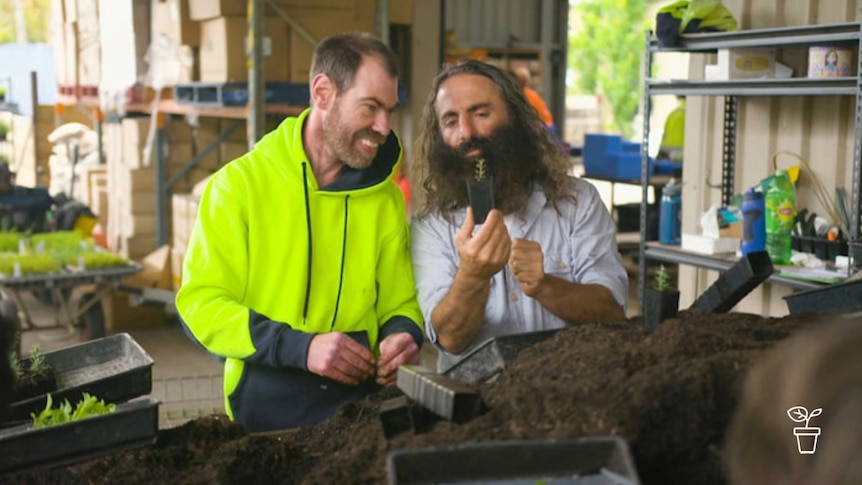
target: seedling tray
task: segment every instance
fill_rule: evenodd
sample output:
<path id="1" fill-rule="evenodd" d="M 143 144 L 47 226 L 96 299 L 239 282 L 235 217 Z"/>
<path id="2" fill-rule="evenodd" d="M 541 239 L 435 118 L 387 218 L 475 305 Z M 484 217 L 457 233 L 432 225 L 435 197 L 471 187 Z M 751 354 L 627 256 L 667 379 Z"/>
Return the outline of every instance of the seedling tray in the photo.
<path id="1" fill-rule="evenodd" d="M 26 470 L 37 467 L 42 468 L 65 465 L 125 450 L 146 446 L 155 443 L 158 431 L 158 401 L 150 398 L 143 400 L 120 404 L 116 408 L 114 412 L 81 420 L 34 430 L 31 422 L 14 427 L 0 430 L 0 474 Z"/>
<path id="2" fill-rule="evenodd" d="M 152 386 L 152 370 L 153 360 L 135 340 L 128 333 L 121 333 L 48 352 L 43 354 L 47 362 L 53 367 L 58 388 L 51 393 L 54 404 L 62 403 L 67 398 L 73 405 L 82 399 L 82 394 L 86 392 L 110 403 L 119 403 L 150 393 Z M 41 394 L 27 399 L 14 402 L 9 407 L 8 420 L 13 421 L 30 419 L 30 413 L 37 413 L 46 407 L 47 394 Z"/>
<path id="3" fill-rule="evenodd" d="M 821 314 L 850 313 L 862 311 L 862 280 L 852 281 L 821 288 L 803 291 L 784 296 L 790 314 L 806 313 Z"/>
<path id="4" fill-rule="evenodd" d="M 632 485 L 640 483 L 626 443 L 620 437 L 593 437 L 562 440 L 512 441 L 393 451 L 387 457 L 387 477 L 390 485 L 412 485 L 438 483 L 525 484 Z"/>
<path id="5" fill-rule="evenodd" d="M 509 363 L 516 358 L 519 352 L 525 348 L 549 338 L 560 330 L 555 329 L 496 337 L 488 340 L 464 356 L 465 357 L 442 373 L 448 377 L 469 384 L 476 384 L 490 381 L 506 368 Z"/>
<path id="6" fill-rule="evenodd" d="M 416 401 L 422 406 L 442 418 L 460 423 L 468 421 L 480 415 L 485 409 L 483 401 L 477 390 L 473 387 L 448 377 L 438 374 L 418 365 L 403 365 L 398 367 L 397 387 L 403 391 L 406 396 Z"/>
<path id="7" fill-rule="evenodd" d="M 766 251 L 751 252 L 744 256 L 719 277 L 704 293 L 697 298 L 691 307 L 714 313 L 725 313 L 729 311 L 748 294 L 773 274 L 774 268 L 770 258 Z"/>

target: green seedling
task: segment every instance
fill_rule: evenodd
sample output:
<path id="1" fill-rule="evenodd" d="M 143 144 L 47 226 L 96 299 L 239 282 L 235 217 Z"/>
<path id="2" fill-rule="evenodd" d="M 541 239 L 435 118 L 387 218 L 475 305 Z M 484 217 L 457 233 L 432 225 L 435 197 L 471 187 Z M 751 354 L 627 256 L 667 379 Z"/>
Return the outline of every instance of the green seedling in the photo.
<path id="1" fill-rule="evenodd" d="M 476 166 L 475 169 L 475 179 L 478 181 L 484 180 L 486 177 L 486 161 L 484 158 L 480 158 L 475 161 Z"/>
<path id="2" fill-rule="evenodd" d="M 655 274 L 654 279 L 653 288 L 658 291 L 661 292 L 669 288 L 670 286 L 670 282 L 669 275 L 664 265 L 660 265 Z"/>
<path id="3" fill-rule="evenodd" d="M 38 415 L 31 413 L 34 428 L 37 429 L 49 426 L 56 425 L 79 420 L 110 413 L 115 411 L 116 405 L 112 403 L 106 403 L 98 398 L 87 393 L 82 393 L 83 399 L 76 404 L 74 411 L 67 398 L 57 409 L 53 409 L 53 402 L 51 394 L 47 394 L 46 407 Z"/>
<path id="4" fill-rule="evenodd" d="M 47 375 L 50 370 L 50 366 L 47 362 L 43 354 L 41 353 L 39 344 L 33 344 L 30 353 L 30 360 L 29 371 L 30 375 L 34 377 Z"/>

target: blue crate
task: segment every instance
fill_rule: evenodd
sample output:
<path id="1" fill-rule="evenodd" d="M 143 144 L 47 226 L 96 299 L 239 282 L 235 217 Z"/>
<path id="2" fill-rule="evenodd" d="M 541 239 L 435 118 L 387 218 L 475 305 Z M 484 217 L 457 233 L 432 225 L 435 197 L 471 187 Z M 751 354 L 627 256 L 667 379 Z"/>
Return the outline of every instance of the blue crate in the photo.
<path id="1" fill-rule="evenodd" d="M 206 107 L 237 106 L 244 106 L 248 104 L 249 98 L 249 92 L 248 83 L 243 82 L 229 83 L 213 83 L 197 82 L 193 83 L 179 84 L 174 87 L 174 99 L 179 104 Z M 283 104 L 297 106 L 308 106 L 310 97 L 308 84 L 302 83 L 264 83 L 264 103 Z"/>
<path id="2" fill-rule="evenodd" d="M 585 174 L 588 175 L 607 177 L 611 176 L 611 171 L 606 162 L 606 156 L 610 153 L 620 153 L 622 141 L 619 135 L 595 134 L 589 133 L 585 135 L 585 140 L 583 148 L 583 159 Z"/>
<path id="3" fill-rule="evenodd" d="M 636 142 L 624 141 L 618 135 L 596 134 L 586 134 L 583 152 L 583 158 L 585 175 L 620 180 L 641 180 L 641 144 Z M 654 170 L 654 161 L 649 159 L 648 172 L 651 177 Z"/>

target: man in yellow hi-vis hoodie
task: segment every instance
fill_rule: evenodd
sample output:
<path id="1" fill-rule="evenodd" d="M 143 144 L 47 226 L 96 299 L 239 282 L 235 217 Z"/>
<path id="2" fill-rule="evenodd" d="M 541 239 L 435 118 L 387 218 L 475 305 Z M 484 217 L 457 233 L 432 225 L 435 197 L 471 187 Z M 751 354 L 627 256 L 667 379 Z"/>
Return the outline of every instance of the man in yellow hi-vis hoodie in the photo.
<path id="1" fill-rule="evenodd" d="M 423 337 L 422 316 L 416 298 L 409 248 L 409 236 L 403 196 L 391 178 L 403 154 L 399 139 L 390 131 L 391 114 L 397 106 L 397 61 L 389 47 L 366 34 L 340 34 L 321 41 L 315 52 L 310 75 L 311 108 L 296 117 L 286 119 L 277 129 L 263 137 L 250 152 L 226 165 L 213 176 L 204 192 L 183 265 L 183 281 L 175 302 L 182 318 L 196 339 L 208 350 L 225 358 L 224 391 L 227 414 L 252 432 L 315 424 L 330 416 L 344 401 L 357 400 L 395 381 L 398 364 L 417 363 Z"/>

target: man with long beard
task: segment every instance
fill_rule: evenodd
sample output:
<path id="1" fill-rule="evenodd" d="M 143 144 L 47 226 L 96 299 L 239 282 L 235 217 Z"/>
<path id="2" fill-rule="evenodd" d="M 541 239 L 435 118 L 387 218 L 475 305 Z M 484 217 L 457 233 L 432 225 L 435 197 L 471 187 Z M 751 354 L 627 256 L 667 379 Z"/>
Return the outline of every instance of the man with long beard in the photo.
<path id="1" fill-rule="evenodd" d="M 315 424 L 332 414 L 344 401 L 357 400 L 395 381 L 399 364 L 417 363 L 423 338 L 421 313 L 416 296 L 408 246 L 409 237 L 403 196 L 391 179 L 402 156 L 401 144 L 389 125 L 397 104 L 398 67 L 394 53 L 383 42 L 364 34 L 341 34 L 323 40 L 315 51 L 310 74 L 311 108 L 285 122 L 258 142 L 252 151 L 226 165 L 208 181 L 184 261 L 183 280 L 176 302 L 180 315 L 196 339 L 210 352 L 225 357 L 224 388 L 226 412 L 248 431 L 263 431 Z"/>
<path id="2" fill-rule="evenodd" d="M 425 107 L 412 168 L 417 206 L 412 225 L 412 253 L 417 289 L 429 339 L 441 350 L 438 365 L 441 372 L 452 366 L 462 355 L 487 339 L 502 335 L 558 328 L 566 325 L 623 319 L 628 280 L 616 246 L 614 224 L 593 185 L 568 175 L 569 161 L 509 75 L 497 68 L 477 61 L 466 61 L 444 69 L 434 80 L 431 97 Z M 475 225 L 466 187 L 478 159 L 485 161 L 487 175 L 492 181 L 495 207 L 482 225 Z"/>

